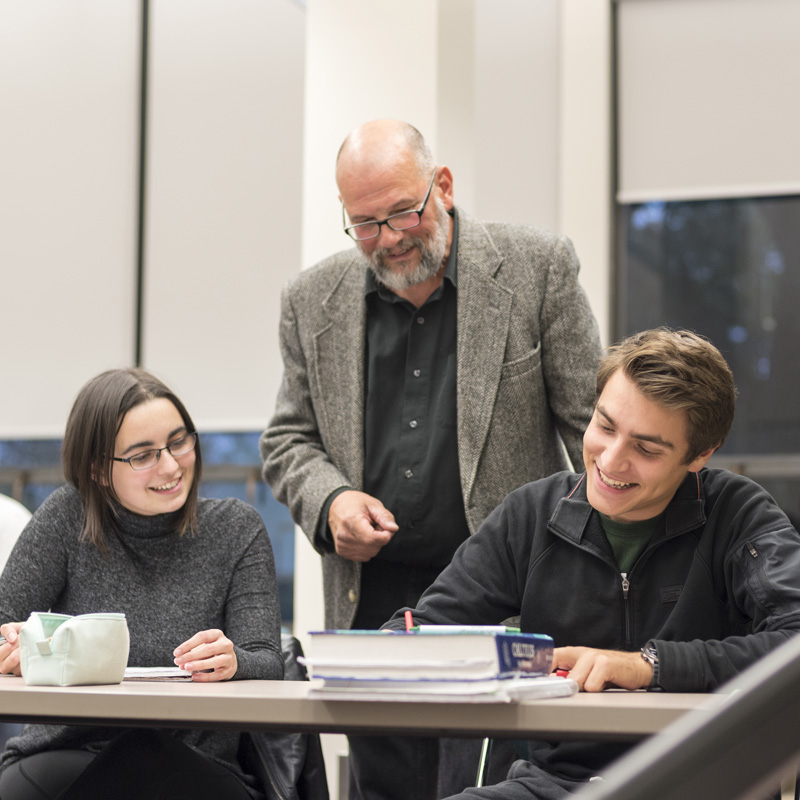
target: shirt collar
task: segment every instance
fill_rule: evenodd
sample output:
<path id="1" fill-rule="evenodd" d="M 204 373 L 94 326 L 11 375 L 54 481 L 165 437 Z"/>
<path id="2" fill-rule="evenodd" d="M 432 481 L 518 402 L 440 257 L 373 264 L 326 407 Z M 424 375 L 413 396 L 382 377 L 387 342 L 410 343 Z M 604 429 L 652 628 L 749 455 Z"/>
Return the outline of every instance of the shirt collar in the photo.
<path id="1" fill-rule="evenodd" d="M 666 520 L 666 537 L 672 537 L 703 526 L 706 521 L 701 473 L 689 472 L 665 510 Z M 586 493 L 586 474 L 584 473 L 568 495 L 559 501 L 549 521 L 549 526 L 569 539 L 579 541 L 594 510 L 588 501 Z"/>

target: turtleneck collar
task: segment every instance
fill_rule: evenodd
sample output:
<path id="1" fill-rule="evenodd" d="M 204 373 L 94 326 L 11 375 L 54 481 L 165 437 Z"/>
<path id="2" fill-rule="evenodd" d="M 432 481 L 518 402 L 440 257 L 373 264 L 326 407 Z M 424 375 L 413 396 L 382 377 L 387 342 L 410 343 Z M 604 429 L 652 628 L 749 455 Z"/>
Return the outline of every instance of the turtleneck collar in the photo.
<path id="1" fill-rule="evenodd" d="M 120 531 L 126 535 L 139 538 L 158 538 L 177 533 L 178 522 L 181 510 L 168 513 L 149 516 L 141 515 L 131 511 L 115 502 L 112 507 L 119 524 Z"/>

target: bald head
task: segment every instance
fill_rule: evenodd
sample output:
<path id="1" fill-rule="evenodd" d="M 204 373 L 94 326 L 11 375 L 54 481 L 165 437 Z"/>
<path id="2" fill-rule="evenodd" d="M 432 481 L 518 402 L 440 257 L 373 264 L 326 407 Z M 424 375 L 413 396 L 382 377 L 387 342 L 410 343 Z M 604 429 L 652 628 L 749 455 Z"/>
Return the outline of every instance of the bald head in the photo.
<path id="1" fill-rule="evenodd" d="M 346 226 L 348 218 L 352 227 L 344 230 L 368 231 L 372 236 L 357 240 L 357 246 L 368 262 L 377 280 L 392 291 L 419 307 L 441 283 L 453 236 L 453 221 L 449 212 L 454 208 L 452 174 L 447 166 L 437 166 L 421 134 L 411 125 L 395 120 L 374 120 L 358 127 L 348 135 L 341 147 L 337 158 L 336 178 Z"/>
<path id="2" fill-rule="evenodd" d="M 410 124 L 396 120 L 385 119 L 370 121 L 353 130 L 345 139 L 338 153 L 336 165 L 336 183 L 341 187 L 342 179 L 359 174 L 389 174 L 398 169 L 402 169 L 420 175 L 429 175 L 435 164 L 432 154 L 420 132 Z"/>

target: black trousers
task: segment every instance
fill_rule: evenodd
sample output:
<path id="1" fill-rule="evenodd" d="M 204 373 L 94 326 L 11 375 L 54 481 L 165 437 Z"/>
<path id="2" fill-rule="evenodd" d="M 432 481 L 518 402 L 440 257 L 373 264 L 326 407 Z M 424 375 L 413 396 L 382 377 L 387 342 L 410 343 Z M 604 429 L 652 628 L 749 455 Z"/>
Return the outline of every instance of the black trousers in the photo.
<path id="1" fill-rule="evenodd" d="M 447 797 L 447 800 L 561 800 L 568 797 L 584 787 L 587 782 L 559 778 L 528 762 L 520 760 L 514 763 L 508 775 L 509 779 L 496 785 L 469 789 L 455 795 Z"/>
<path id="2" fill-rule="evenodd" d="M 24 758 L 8 767 L 0 775 L 0 800 L 154 800 L 252 800 L 244 784 L 228 770 L 201 755 L 163 731 L 145 729 L 125 731 L 115 738 L 97 755 L 81 750 L 59 750 L 47 751 Z"/>
<path id="3" fill-rule="evenodd" d="M 441 739 L 429 737 L 373 736 L 352 736 L 348 737 L 349 747 L 349 800 L 431 800 L 461 792 L 464 788 L 476 785 L 481 739 Z M 426 568 L 387 563 L 373 560 L 362 565 L 362 582 L 359 609 L 353 624 L 353 629 L 376 630 L 402 606 L 415 607 L 422 593 L 436 578 L 441 568 Z M 511 743 L 496 742 L 487 783 L 504 779 L 510 765 L 517 756 Z"/>

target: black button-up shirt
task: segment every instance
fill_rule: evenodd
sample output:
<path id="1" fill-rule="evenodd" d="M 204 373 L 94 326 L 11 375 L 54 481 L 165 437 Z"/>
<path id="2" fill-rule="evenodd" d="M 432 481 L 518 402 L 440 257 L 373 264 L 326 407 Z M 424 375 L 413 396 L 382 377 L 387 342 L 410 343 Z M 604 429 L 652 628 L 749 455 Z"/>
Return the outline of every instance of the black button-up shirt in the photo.
<path id="1" fill-rule="evenodd" d="M 456 408 L 457 267 L 458 222 L 454 212 L 453 241 L 442 284 L 419 309 L 377 283 L 371 272 L 367 273 L 365 292 L 367 307 L 365 371 L 364 491 L 378 498 L 395 516 L 399 529 L 389 544 L 382 549 L 375 559 L 414 565 L 445 566 L 468 533 L 459 474 Z"/>

